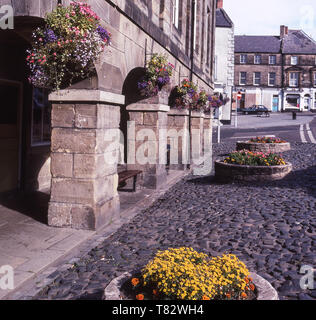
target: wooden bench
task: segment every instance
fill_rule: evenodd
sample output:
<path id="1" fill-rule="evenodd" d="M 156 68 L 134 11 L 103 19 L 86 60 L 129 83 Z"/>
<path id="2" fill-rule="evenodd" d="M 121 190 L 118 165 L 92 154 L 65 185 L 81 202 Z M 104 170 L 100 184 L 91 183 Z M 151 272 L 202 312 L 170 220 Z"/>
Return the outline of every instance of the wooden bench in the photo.
<path id="1" fill-rule="evenodd" d="M 137 191 L 136 190 L 136 188 L 137 176 L 142 173 L 142 171 L 136 170 L 127 170 L 129 171 L 125 171 L 118 173 L 119 181 L 119 186 L 128 179 L 133 178 L 133 192 Z"/>

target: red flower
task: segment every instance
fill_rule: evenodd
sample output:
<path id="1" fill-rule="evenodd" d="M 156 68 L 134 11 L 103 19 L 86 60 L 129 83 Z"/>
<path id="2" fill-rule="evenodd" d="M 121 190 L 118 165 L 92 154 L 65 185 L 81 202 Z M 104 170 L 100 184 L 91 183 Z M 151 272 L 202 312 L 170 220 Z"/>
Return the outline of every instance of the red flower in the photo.
<path id="1" fill-rule="evenodd" d="M 137 300 L 144 300 L 144 295 L 142 294 L 138 294 L 136 297 Z"/>

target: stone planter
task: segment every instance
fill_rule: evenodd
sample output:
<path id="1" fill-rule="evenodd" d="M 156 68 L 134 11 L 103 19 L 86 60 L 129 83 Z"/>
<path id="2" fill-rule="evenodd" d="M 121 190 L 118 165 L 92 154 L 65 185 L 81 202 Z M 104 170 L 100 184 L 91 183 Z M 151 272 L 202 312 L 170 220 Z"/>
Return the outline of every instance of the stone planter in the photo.
<path id="1" fill-rule="evenodd" d="M 292 165 L 293 164 L 289 163 L 285 165 L 275 166 L 251 166 L 241 165 L 227 164 L 221 161 L 215 161 L 215 176 L 216 180 L 220 182 L 243 181 L 247 181 L 251 182 L 258 181 L 268 181 L 281 180 L 292 171 Z"/>
<path id="2" fill-rule="evenodd" d="M 239 141 L 238 143 L 237 141 L 237 151 L 243 150 L 247 150 L 255 152 L 260 152 L 267 153 L 271 152 L 272 153 L 280 153 L 288 151 L 292 148 L 291 147 L 290 143 L 286 142 L 287 143 L 266 143 L 244 142 Z"/>
<path id="3" fill-rule="evenodd" d="M 268 281 L 263 278 L 255 273 L 250 273 L 257 290 L 257 300 L 279 300 L 277 292 Z M 120 289 L 125 282 L 132 277 L 131 273 L 126 272 L 120 276 L 112 280 L 106 288 L 105 287 L 104 293 L 103 300 L 123 300 Z"/>
<path id="4" fill-rule="evenodd" d="M 170 92 L 170 85 L 167 85 L 163 87 L 162 90 L 157 93 L 159 94 L 155 96 L 142 99 L 139 103 L 144 104 L 159 104 L 168 105 L 169 98 Z"/>

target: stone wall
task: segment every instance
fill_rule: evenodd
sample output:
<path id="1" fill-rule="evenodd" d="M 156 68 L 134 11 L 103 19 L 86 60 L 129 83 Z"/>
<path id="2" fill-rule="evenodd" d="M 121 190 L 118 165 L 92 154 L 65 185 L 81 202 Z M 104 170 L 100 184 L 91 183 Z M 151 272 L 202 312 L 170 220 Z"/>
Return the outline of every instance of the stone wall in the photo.
<path id="1" fill-rule="evenodd" d="M 116 1 L 90 0 L 89 2 L 94 10 L 101 16 L 105 26 L 112 34 L 112 46 L 106 51 L 97 67 L 99 84 L 99 88 L 116 93 L 121 93 L 127 76 L 136 68 L 143 67 L 153 53 L 165 53 L 169 55 L 169 61 L 176 67 L 172 81 L 172 86 L 177 85 L 183 77 L 190 77 L 191 14 L 190 1 L 181 1 L 180 15 L 180 25 L 178 29 L 172 24 L 172 0 L 161 1 L 155 0 L 145 2 L 126 0 Z M 198 23 L 197 46 L 194 54 L 193 79 L 202 87 L 210 91 L 214 88 L 212 79 L 213 73 L 214 47 L 213 45 L 215 36 L 214 28 L 215 24 L 215 1 L 207 0 L 203 9 L 201 5 L 198 6 Z M 210 10 L 211 24 L 209 32 L 205 28 L 207 6 Z M 207 50 L 206 46 L 202 44 L 207 42 L 211 44 L 211 49 Z M 202 35 L 202 25 L 204 25 L 204 34 Z M 204 39 L 208 34 L 209 39 Z M 209 57 L 206 56 L 209 51 Z"/>
<path id="2" fill-rule="evenodd" d="M 46 13 L 51 11 L 57 6 L 58 0 L 0 0 L 0 6 L 5 5 L 10 5 L 13 7 L 15 16 L 27 17 L 27 16 L 31 17 L 35 17 L 44 18 Z"/>

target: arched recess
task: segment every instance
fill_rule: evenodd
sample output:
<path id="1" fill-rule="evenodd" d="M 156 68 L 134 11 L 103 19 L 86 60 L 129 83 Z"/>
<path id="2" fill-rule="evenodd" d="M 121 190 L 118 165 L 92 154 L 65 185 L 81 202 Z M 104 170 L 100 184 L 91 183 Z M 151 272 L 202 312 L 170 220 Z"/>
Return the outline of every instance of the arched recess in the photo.
<path id="1" fill-rule="evenodd" d="M 120 129 L 122 133 L 123 131 L 124 137 L 124 162 L 127 163 L 127 123 L 130 119 L 129 120 L 129 115 L 126 109 L 127 106 L 131 104 L 136 103 L 144 99 L 140 94 L 138 87 L 138 82 L 142 79 L 146 72 L 146 69 L 142 67 L 138 67 L 131 70 L 128 74 L 123 83 L 122 93 L 125 97 L 125 106 L 121 107 L 121 116 Z"/>

